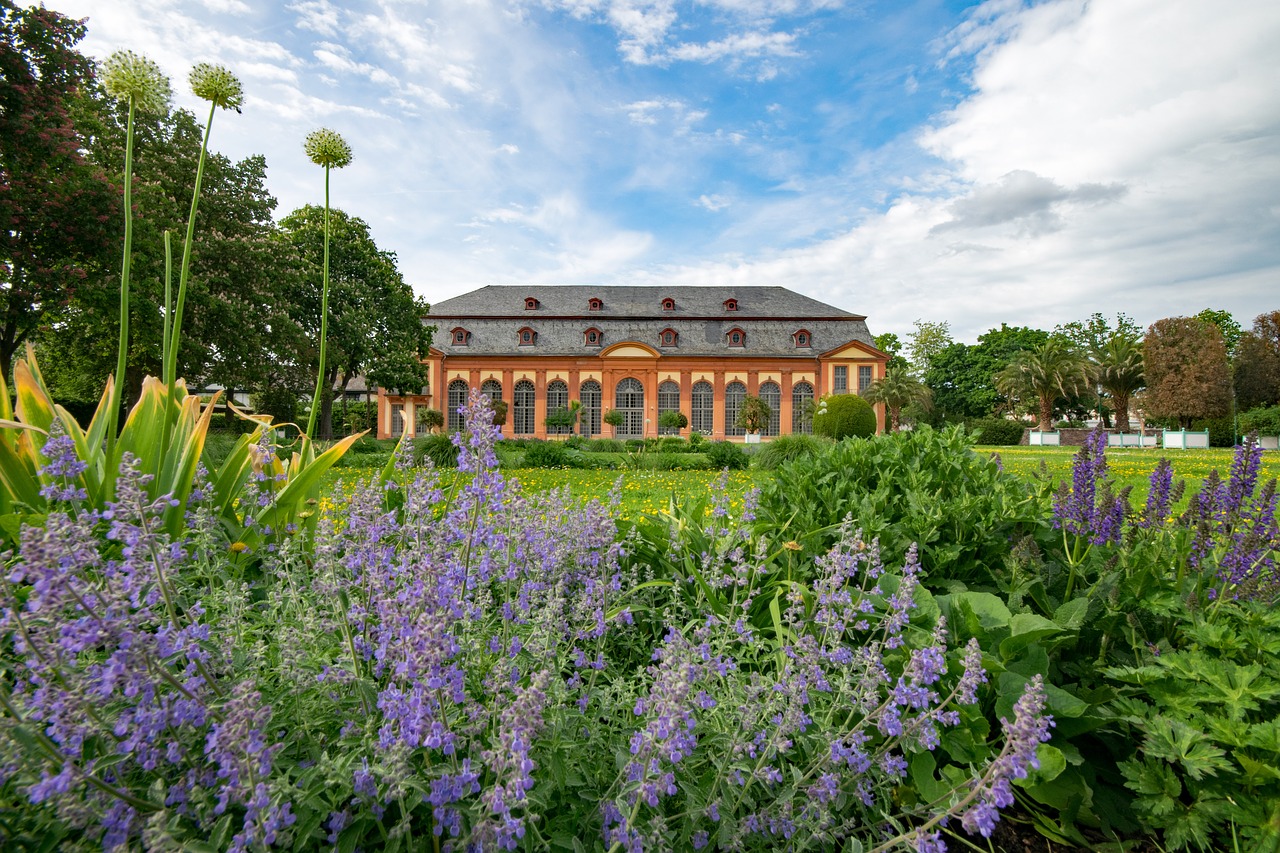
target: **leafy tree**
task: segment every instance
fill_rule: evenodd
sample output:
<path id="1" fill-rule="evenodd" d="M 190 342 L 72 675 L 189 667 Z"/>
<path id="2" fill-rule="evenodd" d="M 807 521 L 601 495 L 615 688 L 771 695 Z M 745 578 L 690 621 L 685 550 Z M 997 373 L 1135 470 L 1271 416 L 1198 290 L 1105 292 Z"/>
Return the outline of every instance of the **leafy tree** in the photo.
<path id="1" fill-rule="evenodd" d="M 687 427 L 689 422 L 687 416 L 680 411 L 672 410 L 663 412 L 658 419 L 659 426 L 665 430 L 676 432 Z"/>
<path id="2" fill-rule="evenodd" d="M 86 32 L 83 24 L 42 7 L 21 9 L 9 0 L 0 0 L 0 223 L 0 370 L 7 382 L 15 353 L 43 324 L 57 320 L 73 295 L 107 263 L 117 243 L 118 195 L 101 169 L 84 157 L 82 135 L 74 120 L 73 104 L 81 92 L 93 82 L 92 63 L 74 48 Z"/>
<path id="3" fill-rule="evenodd" d="M 416 298 L 396 267 L 396 254 L 378 249 L 364 221 L 335 209 L 330 211 L 328 352 L 323 387 L 343 389 L 359 373 L 366 372 L 372 382 L 384 388 L 413 392 L 426 385 L 427 375 L 421 359 L 426 357 L 432 331 L 421 323 L 427 306 Z M 322 295 L 320 285 L 324 247 L 324 208 L 308 205 L 291 213 L 280 222 L 280 240 L 293 251 L 300 273 L 289 280 L 282 295 L 296 327 L 302 331 L 294 359 L 314 370 L 318 364 Z M 327 394 L 322 400 L 319 433 L 324 439 L 331 435 L 331 400 Z"/>
<path id="4" fill-rule="evenodd" d="M 1254 322 L 1251 331 L 1243 333 L 1237 346 L 1233 369 L 1233 379 L 1238 402 L 1242 410 L 1280 403 L 1280 310 L 1258 315 Z"/>
<path id="5" fill-rule="evenodd" d="M 1128 431 L 1129 402 L 1132 395 L 1143 387 L 1145 380 L 1142 346 L 1141 341 L 1134 335 L 1118 331 L 1100 347 L 1091 352 L 1096 382 L 1111 396 L 1115 417 L 1115 427 L 1122 431 Z"/>
<path id="6" fill-rule="evenodd" d="M 440 410 L 425 408 L 418 408 L 416 411 L 416 418 L 419 427 L 423 427 L 430 431 L 434 431 L 443 427 L 445 423 L 444 415 Z"/>
<path id="7" fill-rule="evenodd" d="M 898 367 L 910 368 L 909 362 L 901 356 L 903 345 L 897 334 L 889 332 L 874 336 L 873 341 L 874 346 L 889 355 L 890 359 L 887 365 L 887 369 Z"/>
<path id="8" fill-rule="evenodd" d="M 1195 315 L 1196 318 L 1213 324 L 1218 327 L 1221 332 L 1229 359 L 1234 359 L 1237 345 L 1243 333 L 1241 324 L 1235 319 L 1231 313 L 1220 309 L 1210 309 L 1206 308 Z"/>
<path id="9" fill-rule="evenodd" d="M 1011 363 L 996 375 L 996 386 L 1004 393 L 1019 399 L 1034 398 L 1038 404 L 1038 429 L 1045 430 L 1051 429 L 1055 404 L 1058 399 L 1072 397 L 1088 390 L 1090 382 L 1088 364 L 1064 339 L 1051 337 L 1036 349 L 1019 352 Z"/>
<path id="10" fill-rule="evenodd" d="M 1141 339 L 1143 331 L 1133 320 L 1122 312 L 1117 313 L 1114 325 L 1098 312 L 1094 312 L 1086 321 L 1076 321 L 1056 326 L 1053 331 L 1054 336 L 1063 338 L 1078 352 L 1096 353 L 1103 347 L 1117 334 L 1122 334 L 1135 339 Z"/>
<path id="11" fill-rule="evenodd" d="M 935 322 L 916 320 L 913 325 L 915 330 L 907 335 L 906 347 L 907 355 L 913 370 L 922 374 L 929 369 L 934 358 L 953 343 L 947 321 Z"/>
<path id="12" fill-rule="evenodd" d="M 883 378 L 878 379 L 862 392 L 862 396 L 870 403 L 883 403 L 887 408 L 890 418 L 890 431 L 899 432 L 902 409 L 909 405 L 929 406 L 932 396 L 931 391 L 921 380 L 905 369 L 890 367 Z"/>
<path id="13" fill-rule="evenodd" d="M 1160 320 L 1149 327 L 1143 345 L 1147 387 L 1144 406 L 1152 416 L 1178 420 L 1185 430 L 1194 419 L 1221 416 L 1229 411 L 1231 403 L 1231 382 L 1226 348 L 1221 330 L 1214 323 L 1195 317 L 1175 317 Z"/>
<path id="14" fill-rule="evenodd" d="M 768 427 L 772 413 L 772 409 L 758 397 L 748 395 L 743 401 L 736 420 L 735 426 L 745 430 L 749 433 L 761 433 Z"/>
<path id="15" fill-rule="evenodd" d="M 992 329 L 979 336 L 977 345 L 953 344 L 933 358 L 931 367 L 924 375 L 924 381 L 931 391 L 934 410 L 945 419 L 966 419 L 986 417 L 1009 406 L 995 385 L 995 375 L 1009 364 L 1019 352 L 1040 346 L 1049 339 L 1049 333 L 1042 330 L 1003 324 L 999 329 Z"/>

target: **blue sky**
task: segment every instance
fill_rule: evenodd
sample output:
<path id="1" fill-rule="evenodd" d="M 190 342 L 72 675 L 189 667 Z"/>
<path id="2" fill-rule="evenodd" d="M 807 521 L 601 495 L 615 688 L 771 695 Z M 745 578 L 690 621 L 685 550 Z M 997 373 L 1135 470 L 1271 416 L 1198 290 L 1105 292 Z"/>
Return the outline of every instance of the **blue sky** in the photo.
<path id="1" fill-rule="evenodd" d="M 947 321 L 959 341 L 1005 322 L 1046 328 L 1091 314 L 1125 312 L 1141 324 L 1210 307 L 1228 309 L 1244 324 L 1280 304 L 1280 5 L 1272 0 L 1045 0 L 849 2 L 845 0 L 349 0 L 47 0 L 58 12 L 89 19 L 83 51 L 100 59 L 123 47 L 151 56 L 174 78 L 177 105 L 195 108 L 184 79 L 195 61 L 221 62 L 241 76 L 247 92 L 243 115 L 219 114 L 212 145 L 230 157 L 265 154 L 279 215 L 323 197 L 322 173 L 303 156 L 302 139 L 317 126 L 334 128 L 351 142 L 356 160 L 333 177 L 333 203 L 366 220 L 418 292 L 434 302 L 486 284 L 782 285 L 867 317 L 872 332 L 909 333 L 915 320 Z"/>

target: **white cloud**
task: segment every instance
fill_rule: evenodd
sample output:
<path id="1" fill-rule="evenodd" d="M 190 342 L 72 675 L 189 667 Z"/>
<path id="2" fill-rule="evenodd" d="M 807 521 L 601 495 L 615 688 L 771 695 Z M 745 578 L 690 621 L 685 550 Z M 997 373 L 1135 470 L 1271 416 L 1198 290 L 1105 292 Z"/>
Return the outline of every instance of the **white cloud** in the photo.
<path id="1" fill-rule="evenodd" d="M 704 208 L 709 211 L 716 212 L 727 208 L 731 203 L 728 199 L 723 196 L 716 194 L 703 194 L 698 197 L 697 205 Z"/>

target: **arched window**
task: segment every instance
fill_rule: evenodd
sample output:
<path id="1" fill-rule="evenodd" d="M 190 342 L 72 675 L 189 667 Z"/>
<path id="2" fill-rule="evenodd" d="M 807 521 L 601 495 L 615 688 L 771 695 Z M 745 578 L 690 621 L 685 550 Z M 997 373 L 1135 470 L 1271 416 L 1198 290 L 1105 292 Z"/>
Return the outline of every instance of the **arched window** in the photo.
<path id="1" fill-rule="evenodd" d="M 518 345 L 526 347 L 536 345 L 537 333 L 531 328 L 526 326 L 521 328 L 518 332 Z"/>
<path id="2" fill-rule="evenodd" d="M 769 406 L 771 413 L 769 422 L 763 434 L 767 436 L 776 436 L 780 434 L 780 423 L 781 389 L 776 383 L 769 381 L 760 385 L 758 395 L 761 401 Z"/>
<path id="3" fill-rule="evenodd" d="M 589 380 L 580 384 L 579 397 L 582 406 L 580 415 L 581 425 L 581 434 L 585 437 L 601 434 L 601 417 L 602 391 L 599 382 L 593 380 Z"/>
<path id="4" fill-rule="evenodd" d="M 741 347 L 745 346 L 745 332 L 737 327 L 733 327 L 727 334 L 726 339 L 730 347 Z"/>
<path id="5" fill-rule="evenodd" d="M 454 346 L 465 346 L 469 344 L 470 333 L 465 329 L 461 327 L 457 327 L 452 330 L 452 341 Z"/>
<path id="6" fill-rule="evenodd" d="M 569 396 L 567 383 L 561 380 L 553 380 L 547 386 L 547 412 L 548 416 L 563 412 L 567 414 L 569 407 Z M 572 429 L 571 425 L 563 424 L 558 424 L 547 427 L 547 433 L 555 435 L 570 434 Z"/>
<path id="7" fill-rule="evenodd" d="M 661 303 L 663 311 L 671 311 L 675 310 L 675 302 L 673 298 L 668 297 L 662 299 Z"/>
<path id="8" fill-rule="evenodd" d="M 807 348 L 811 347 L 811 338 L 810 333 L 806 330 L 802 329 L 793 333 L 794 344 L 798 348 Z"/>
<path id="9" fill-rule="evenodd" d="M 602 345 L 602 332 L 598 329 L 594 327 L 590 327 L 584 331 L 584 345 L 590 347 L 598 347 Z"/>
<path id="10" fill-rule="evenodd" d="M 792 395 L 792 434 L 811 434 L 814 396 L 813 386 L 807 382 L 801 381 L 793 384 Z"/>
<path id="11" fill-rule="evenodd" d="M 597 298 L 591 298 L 589 301 L 589 311 L 599 311 L 603 309 L 603 303 L 601 299 Z"/>
<path id="12" fill-rule="evenodd" d="M 535 430 L 535 388 L 533 383 L 527 380 L 521 380 L 515 384 L 513 392 L 513 403 L 512 420 L 514 433 L 518 435 L 532 435 Z"/>
<path id="13" fill-rule="evenodd" d="M 448 384 L 447 399 L 447 427 L 450 432 L 460 431 L 463 427 L 463 420 L 460 412 L 467 404 L 469 387 L 465 379 L 454 379 Z"/>
<path id="14" fill-rule="evenodd" d="M 667 328 L 662 331 L 659 336 L 660 345 L 664 347 L 673 347 L 677 345 L 678 339 L 678 334 L 672 328 Z"/>
<path id="15" fill-rule="evenodd" d="M 725 436 L 745 436 L 745 430 L 735 424 L 746 396 L 746 387 L 742 382 L 735 381 L 726 385 L 724 409 L 725 417 Z"/>
<path id="16" fill-rule="evenodd" d="M 680 408 L 680 392 L 679 385 L 672 381 L 667 381 L 660 384 L 658 388 L 658 414 L 660 433 L 676 435 L 680 432 L 678 427 L 661 427 L 663 414 L 670 411 L 679 412 Z"/>
<path id="17" fill-rule="evenodd" d="M 628 377 L 622 380 L 616 385 L 615 400 L 615 408 L 623 413 L 624 420 L 615 433 L 620 437 L 639 438 L 644 436 L 644 392 L 642 383 L 637 379 Z"/>
<path id="18" fill-rule="evenodd" d="M 491 402 L 495 403 L 502 400 L 502 386 L 500 382 L 491 378 L 482 383 L 480 391 L 490 398 Z"/>
<path id="19" fill-rule="evenodd" d="M 692 386 L 691 399 L 691 429 L 704 435 L 709 435 L 713 432 L 714 414 L 714 389 L 711 383 L 704 381 L 699 381 Z"/>
<path id="20" fill-rule="evenodd" d="M 525 310 L 536 310 L 539 306 L 539 301 L 534 297 L 530 296 L 525 298 Z"/>

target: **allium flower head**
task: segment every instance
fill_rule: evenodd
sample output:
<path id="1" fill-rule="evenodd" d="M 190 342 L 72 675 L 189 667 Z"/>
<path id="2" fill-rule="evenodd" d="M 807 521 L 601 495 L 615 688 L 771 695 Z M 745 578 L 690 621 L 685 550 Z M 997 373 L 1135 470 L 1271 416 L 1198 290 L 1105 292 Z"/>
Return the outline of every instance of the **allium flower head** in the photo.
<path id="1" fill-rule="evenodd" d="M 243 102 L 243 95 L 241 83 L 233 73 L 223 66 L 204 63 L 199 63 L 193 67 L 189 75 L 189 83 L 194 94 L 222 109 L 238 109 Z"/>
<path id="2" fill-rule="evenodd" d="M 316 164 L 328 168 L 343 168 L 352 161 L 352 151 L 350 145 L 335 131 L 326 128 L 322 128 L 307 135 L 304 145 L 304 149 L 308 157 Z"/>
<path id="3" fill-rule="evenodd" d="M 122 101 L 131 101 L 139 112 L 160 113 L 167 109 L 171 93 L 170 82 L 155 63 L 145 57 L 126 50 L 113 53 L 105 62 L 103 74 L 103 84 L 108 94 Z"/>

